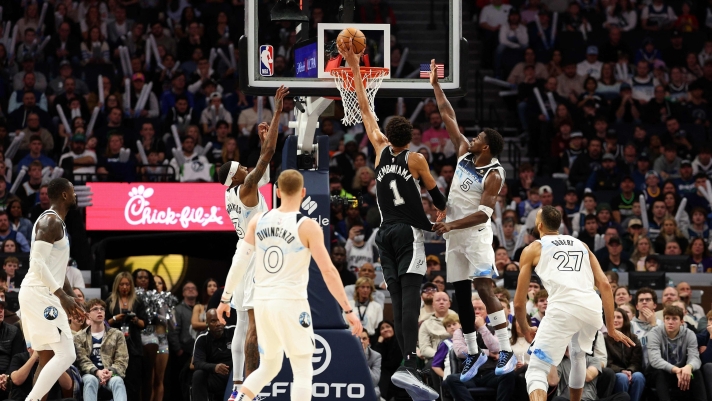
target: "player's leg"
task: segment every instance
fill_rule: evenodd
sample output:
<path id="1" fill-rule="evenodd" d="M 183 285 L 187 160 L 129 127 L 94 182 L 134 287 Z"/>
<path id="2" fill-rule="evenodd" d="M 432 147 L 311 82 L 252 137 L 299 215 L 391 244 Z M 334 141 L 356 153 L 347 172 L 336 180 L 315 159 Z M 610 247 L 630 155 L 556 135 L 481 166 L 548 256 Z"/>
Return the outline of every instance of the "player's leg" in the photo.
<path id="1" fill-rule="evenodd" d="M 297 355 L 290 355 L 289 359 L 293 374 L 293 382 L 291 388 L 291 401 L 295 401 L 310 400 L 312 395 L 312 378 L 313 374 L 312 355 L 311 353 L 309 354 Z"/>
<path id="2" fill-rule="evenodd" d="M 60 334 L 60 341 L 48 345 L 55 354 L 47 359 L 48 354 L 44 351 L 38 351 L 41 361 L 43 358 L 46 362 L 31 391 L 27 398 L 29 400 L 39 400 L 47 395 L 50 389 L 59 378 L 72 364 L 76 358 L 75 350 L 73 341 L 63 334 Z"/>
<path id="3" fill-rule="evenodd" d="M 245 377 L 249 377 L 260 365 L 260 359 L 258 343 L 258 336 L 256 326 L 254 311 L 252 308 L 247 311 L 248 315 L 248 325 L 247 336 L 245 340 Z"/>
<path id="4" fill-rule="evenodd" d="M 525 375 L 530 401 L 546 401 L 549 384 L 548 376 L 552 368 L 558 365 L 563 357 L 572 337 L 579 329 L 578 325 L 569 324 L 570 316 L 557 311 L 547 311 L 547 316 L 538 328 L 536 337 L 531 347 L 531 357 Z"/>
<path id="5" fill-rule="evenodd" d="M 231 344 L 231 350 L 233 366 L 233 383 L 239 388 L 244 379 L 244 371 L 245 359 L 244 348 L 247 330 L 248 319 L 246 311 L 236 310 L 236 323 Z"/>
<path id="6" fill-rule="evenodd" d="M 391 250 L 390 236 L 386 237 L 386 233 L 390 233 L 391 226 L 383 226 L 377 234 L 376 243 L 379 249 L 382 268 L 387 288 L 391 296 L 392 306 L 394 317 L 394 333 L 402 355 L 405 355 L 404 343 L 402 329 L 402 289 L 398 271 L 398 266 L 395 252 Z"/>
<path id="7" fill-rule="evenodd" d="M 600 313 L 595 313 L 583 310 L 570 314 L 568 320 L 568 327 L 578 327 L 577 332 L 573 334 L 569 346 L 569 357 L 571 361 L 571 369 L 569 377 L 570 401 L 581 401 L 582 394 L 585 381 L 587 365 L 586 358 L 586 353 L 591 354 L 593 351 L 594 343 L 599 329 L 603 323 Z M 551 313 L 547 312 L 547 320 Z"/>

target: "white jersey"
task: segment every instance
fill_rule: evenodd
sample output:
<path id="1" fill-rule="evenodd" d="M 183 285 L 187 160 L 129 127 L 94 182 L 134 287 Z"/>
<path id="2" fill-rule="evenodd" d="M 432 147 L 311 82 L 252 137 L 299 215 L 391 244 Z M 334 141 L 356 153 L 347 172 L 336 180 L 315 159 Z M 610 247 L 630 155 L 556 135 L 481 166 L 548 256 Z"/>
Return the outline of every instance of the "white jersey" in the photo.
<path id="1" fill-rule="evenodd" d="M 70 245 L 65 224 L 60 218 L 64 234 L 61 240 L 54 242 L 47 264 L 50 273 L 56 282 L 60 287 L 64 284 L 70 252 Z M 22 281 L 21 287 L 38 286 L 45 286 L 40 276 L 39 272 L 30 269 Z M 37 224 L 44 215 L 53 214 L 59 218 L 58 214 L 52 210 L 47 210 L 41 214 L 33 226 L 31 238 L 31 245 L 34 245 L 36 228 Z"/>
<path id="2" fill-rule="evenodd" d="M 484 188 L 485 179 L 490 172 L 495 171 L 499 173 L 503 184 L 505 180 L 505 171 L 496 158 L 493 158 L 491 163 L 486 166 L 478 167 L 474 166 L 473 156 L 471 153 L 467 153 L 458 159 L 458 163 L 453 178 L 447 202 L 447 211 L 446 222 L 449 222 L 460 219 L 477 212 L 479 207 Z M 488 221 L 470 229 L 478 229 L 484 226 L 490 226 L 490 222 Z"/>
<path id="3" fill-rule="evenodd" d="M 536 274 L 540 277 L 543 286 L 548 292 L 548 310 L 558 309 L 566 312 L 571 312 L 570 306 L 575 306 L 597 312 L 602 312 L 602 302 L 595 290 L 595 281 L 590 262 L 588 248 L 579 240 L 569 235 L 547 235 L 538 240 L 542 247 L 539 262 L 535 268 Z"/>
<path id="4" fill-rule="evenodd" d="M 246 207 L 240 198 L 239 191 L 241 186 L 226 189 L 225 196 L 226 210 L 231 219 L 239 239 L 241 240 L 244 238 L 247 227 L 252 218 L 259 213 L 268 211 L 268 208 L 266 202 L 262 194 L 258 191 L 258 204 L 252 207 Z"/>
<path id="5" fill-rule="evenodd" d="M 254 300 L 306 300 L 309 277 L 309 267 L 311 260 L 311 251 L 301 242 L 298 231 L 299 225 L 308 219 L 299 212 L 281 212 L 275 209 L 268 212 L 261 216 L 257 222 L 255 230 L 255 285 Z"/>

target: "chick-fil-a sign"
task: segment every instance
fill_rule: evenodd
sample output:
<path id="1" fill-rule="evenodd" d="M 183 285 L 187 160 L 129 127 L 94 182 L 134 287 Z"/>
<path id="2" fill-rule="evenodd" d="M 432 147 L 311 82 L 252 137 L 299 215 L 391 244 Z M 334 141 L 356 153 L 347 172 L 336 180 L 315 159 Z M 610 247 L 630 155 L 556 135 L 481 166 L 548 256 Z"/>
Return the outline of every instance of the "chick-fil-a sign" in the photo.
<path id="1" fill-rule="evenodd" d="M 87 207 L 87 230 L 103 231 L 107 230 L 128 231 L 233 231 L 234 227 L 225 209 L 225 186 L 215 183 L 87 183 L 93 193 L 92 206 Z M 259 189 L 271 209 L 272 200 L 272 185 L 268 184 Z"/>

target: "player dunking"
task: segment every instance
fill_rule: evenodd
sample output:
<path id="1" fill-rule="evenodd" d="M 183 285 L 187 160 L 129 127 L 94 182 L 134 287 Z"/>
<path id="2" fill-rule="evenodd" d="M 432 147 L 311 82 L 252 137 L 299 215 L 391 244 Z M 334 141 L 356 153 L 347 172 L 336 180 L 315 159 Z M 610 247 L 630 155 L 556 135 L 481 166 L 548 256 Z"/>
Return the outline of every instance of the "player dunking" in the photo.
<path id="1" fill-rule="evenodd" d="M 73 290 L 66 277 L 66 269 L 70 252 L 70 246 L 64 222 L 65 216 L 70 208 L 76 207 L 77 203 L 73 185 L 64 178 L 56 178 L 49 182 L 48 191 L 51 205 L 49 209 L 41 214 L 33 227 L 31 241 L 30 264 L 29 270 L 22 282 L 19 297 L 23 330 L 33 349 L 38 352 L 41 372 L 36 376 L 36 381 L 26 400 L 36 401 L 42 399 L 59 378 L 74 362 L 76 357 L 72 334 L 68 321 L 68 315 L 80 319 L 85 319 L 85 314 L 82 308 L 76 303 Z"/>
<path id="2" fill-rule="evenodd" d="M 281 86 L 277 91 L 275 97 L 275 108 L 271 124 L 259 123 L 258 133 L 263 142 L 261 152 L 256 167 L 248 174 L 245 167 L 234 161 L 224 164 L 218 172 L 219 180 L 228 188 L 225 193 L 226 209 L 233 223 L 240 242 L 244 239 L 247 227 L 252 218 L 259 213 L 267 211 L 267 205 L 259 189 L 263 181 L 269 182 L 269 166 L 276 149 L 279 123 L 284 97 L 289 93 L 288 88 Z M 242 280 L 238 281 L 236 287 L 228 286 L 227 282 L 232 282 L 231 276 L 236 274 L 231 267 L 222 298 L 229 302 L 232 296 L 232 304 L 237 312 L 237 322 L 234 332 L 232 344 L 233 373 L 234 391 L 239 390 L 245 377 L 249 376 L 259 365 L 259 357 L 257 337 L 253 307 L 254 275 L 254 260 L 252 260 Z M 217 310 L 219 320 L 224 324 L 223 311 L 229 316 L 230 306 L 221 303 Z M 235 257 L 239 257 L 236 251 Z"/>
<path id="3" fill-rule="evenodd" d="M 569 377 L 570 401 L 580 401 L 586 376 L 586 353 L 591 354 L 596 333 L 603 325 L 601 315 L 604 310 L 608 334 L 611 338 L 628 346 L 633 346 L 634 342 L 614 328 L 613 321 L 615 305 L 610 285 L 595 256 L 585 244 L 572 236 L 558 234 L 562 217 L 560 212 L 552 206 L 545 206 L 536 214 L 536 227 L 541 238 L 525 248 L 520 259 L 520 272 L 514 302 L 516 319 L 523 333 L 536 333 L 531 349 L 531 357 L 526 374 L 527 386 L 531 401 L 546 401 L 548 384 L 547 377 L 551 367 L 559 364 L 568 345 L 572 369 Z M 549 294 L 546 315 L 538 329 L 530 327 L 526 309 L 527 296 L 532 270 L 535 270 Z M 601 298 L 597 295 L 594 286 L 601 292 Z"/>
<path id="4" fill-rule="evenodd" d="M 416 354 L 420 300 L 420 288 L 426 269 L 423 234 L 423 230 L 432 231 L 432 225 L 422 207 L 419 180 L 432 196 L 434 206 L 440 210 L 445 210 L 445 199 L 437 187 L 426 160 L 421 154 L 407 151 L 411 138 L 412 124 L 403 117 L 393 117 L 386 126 L 386 135 L 381 133 L 366 96 L 359 68 L 360 54 L 354 54 L 349 40 L 340 52 L 353 71 L 353 79 L 366 132 L 376 152 L 376 184 L 377 202 L 381 215 L 381 226 L 376 239 L 386 282 L 392 300 L 396 337 L 405 360 L 404 365 L 398 368 L 391 379 L 394 384 L 405 389 L 416 400 L 435 400 L 439 394 L 423 383 L 416 368 L 418 358 Z"/>
<path id="5" fill-rule="evenodd" d="M 495 157 L 501 153 L 504 143 L 502 136 L 495 130 L 486 128 L 470 142 L 460 133 L 454 110 L 438 84 L 435 61 L 431 60 L 430 80 L 434 90 L 440 112 L 451 140 L 457 150 L 458 162 L 448 198 L 446 221 L 435 225 L 434 230 L 446 237 L 446 260 L 448 268 L 447 280 L 453 283 L 463 332 L 468 348 L 468 355 L 463 365 L 460 379 L 464 382 L 473 378 L 482 364 L 487 361 L 487 355 L 478 349 L 474 310 L 471 300 L 471 287 L 473 283 L 487 310 L 489 319 L 500 345 L 500 353 L 495 373 L 499 375 L 511 372 L 516 366 L 516 358 L 513 354 L 509 340 L 508 321 L 500 302 L 492 290 L 492 277 L 496 277 L 495 254 L 492 247 L 493 235 L 491 220 L 497 197 L 505 180 L 505 171 Z"/>
<path id="6" fill-rule="evenodd" d="M 277 195 L 282 200 L 281 207 L 258 215 L 249 222 L 244 240 L 238 242 L 237 249 L 231 270 L 236 271 L 231 280 L 240 279 L 253 255 L 255 260 L 254 267 L 255 284 L 254 295 L 254 311 L 260 346 L 260 366 L 246 380 L 237 396 L 236 401 L 253 400 L 266 384 L 275 378 L 281 369 L 284 354 L 289 358 L 294 377 L 291 387 L 291 401 L 311 400 L 313 368 L 314 336 L 307 293 L 310 261 L 313 257 L 319 268 L 328 289 L 344 311 L 355 336 L 362 331 L 362 325 L 350 306 L 338 272 L 332 263 L 325 246 L 322 228 L 314 221 L 299 212 L 301 203 L 306 193 L 302 176 L 297 170 L 285 170 L 279 175 Z"/>

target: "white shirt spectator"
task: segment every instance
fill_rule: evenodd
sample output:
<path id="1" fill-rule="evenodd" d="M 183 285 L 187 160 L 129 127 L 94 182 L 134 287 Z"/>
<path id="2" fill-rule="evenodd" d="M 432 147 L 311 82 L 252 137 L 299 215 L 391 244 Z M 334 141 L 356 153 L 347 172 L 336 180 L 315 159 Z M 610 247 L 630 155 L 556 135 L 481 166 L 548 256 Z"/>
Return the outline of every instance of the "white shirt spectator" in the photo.
<path id="1" fill-rule="evenodd" d="M 75 180 L 85 181 L 89 178 L 83 175 L 88 174 L 96 174 L 96 169 L 97 157 L 95 152 L 86 148 L 82 153 L 76 154 L 70 151 L 62 155 L 59 161 L 60 167 L 63 161 L 63 160 L 71 156 L 74 160 L 79 159 L 86 157 L 92 157 L 94 165 L 88 166 L 76 167 L 73 171 L 75 175 Z"/>
<path id="2" fill-rule="evenodd" d="M 214 165 L 208 161 L 206 157 L 194 151 L 193 154 L 184 158 L 187 160 L 181 167 L 174 157 L 169 164 L 174 167 L 176 174 L 176 178 L 181 182 L 212 182 L 215 171 Z"/>
<path id="3" fill-rule="evenodd" d="M 497 8 L 491 4 L 484 7 L 480 13 L 479 22 L 481 23 L 479 24 L 486 23 L 491 26 L 499 26 L 501 27 L 507 25 L 508 17 L 510 11 L 512 6 L 507 4 L 503 4 Z"/>
<path id="4" fill-rule="evenodd" d="M 271 121 L 273 115 L 271 110 L 264 108 L 262 112 L 262 121 L 258 121 L 257 111 L 252 108 L 247 108 L 249 109 L 242 110 L 238 118 L 238 125 L 243 127 L 249 132 L 251 132 L 255 124 L 262 122 L 267 122 Z"/>
<path id="5" fill-rule="evenodd" d="M 356 246 L 352 240 L 348 239 L 345 245 L 345 249 L 347 254 L 347 265 L 350 271 L 358 272 L 359 267 L 366 263 L 372 264 L 376 261 L 377 250 L 374 246 L 369 246 L 368 241 L 364 241 L 361 247 Z"/>
<path id="6" fill-rule="evenodd" d="M 600 77 L 601 71 L 603 64 L 601 61 L 597 61 L 591 64 L 588 60 L 584 60 L 577 64 L 577 75 L 585 77 L 589 76 L 598 80 Z"/>
<path id="7" fill-rule="evenodd" d="M 515 49 L 524 48 L 528 47 L 529 43 L 529 39 L 527 29 L 523 24 L 519 24 L 515 30 L 512 30 L 510 25 L 506 22 L 501 28 L 499 32 L 499 42 L 507 47 Z"/>
<path id="8" fill-rule="evenodd" d="M 67 268 L 67 272 L 66 276 L 68 280 L 71 287 L 86 288 L 85 283 L 81 271 L 76 267 L 69 265 Z"/>
<path id="9" fill-rule="evenodd" d="M 376 290 L 377 291 L 372 294 L 373 296 L 373 300 L 378 303 L 382 306 L 384 306 L 385 302 L 385 296 L 384 292 Z M 351 284 L 344 287 L 348 300 L 352 300 L 354 296 L 355 286 L 355 284 Z"/>

